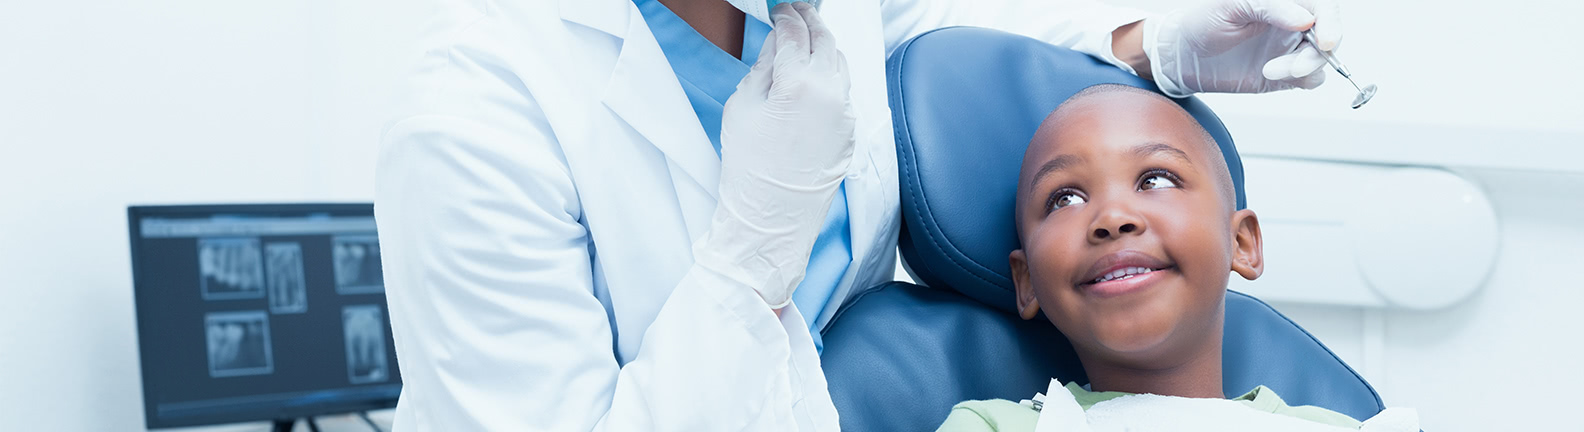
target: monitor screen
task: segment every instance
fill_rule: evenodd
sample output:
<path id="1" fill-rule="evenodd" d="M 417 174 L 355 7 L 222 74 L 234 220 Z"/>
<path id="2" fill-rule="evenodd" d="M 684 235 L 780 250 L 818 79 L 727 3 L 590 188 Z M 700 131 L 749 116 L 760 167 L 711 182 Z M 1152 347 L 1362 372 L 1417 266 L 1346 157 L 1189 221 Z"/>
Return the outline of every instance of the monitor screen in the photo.
<path id="1" fill-rule="evenodd" d="M 139 346 L 147 427 L 155 428 L 294 418 L 393 407 L 401 387 L 387 315 L 379 247 L 371 204 L 293 204 L 283 205 L 139 206 L 128 208 Z"/>

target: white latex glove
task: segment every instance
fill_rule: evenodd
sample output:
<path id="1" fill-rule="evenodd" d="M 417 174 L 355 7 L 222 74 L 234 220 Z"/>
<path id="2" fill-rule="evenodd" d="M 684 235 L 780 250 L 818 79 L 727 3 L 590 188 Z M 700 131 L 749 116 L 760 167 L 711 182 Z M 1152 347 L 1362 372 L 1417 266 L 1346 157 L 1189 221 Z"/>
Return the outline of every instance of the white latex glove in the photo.
<path id="1" fill-rule="evenodd" d="M 1313 26 L 1322 50 L 1335 51 L 1343 38 L 1338 4 L 1331 0 L 1220 0 L 1211 3 L 1175 11 L 1163 17 L 1144 20 L 1144 46 L 1155 82 L 1167 94 L 1177 98 L 1201 92 L 1257 93 L 1297 88 L 1313 89 L 1324 82 L 1325 74 L 1321 67 L 1327 64 L 1315 47 L 1304 41 L 1300 32 Z"/>
<path id="2" fill-rule="evenodd" d="M 849 99 L 850 79 L 845 59 L 835 46 L 833 37 L 815 10 L 806 3 L 777 5 L 772 11 L 773 29 L 755 64 L 724 106 L 721 132 L 722 158 L 718 206 L 709 232 L 693 246 L 697 264 L 753 288 L 771 306 L 778 309 L 790 302 L 793 290 L 803 278 L 811 251 L 836 190 L 849 170 L 853 154 L 855 120 Z"/>

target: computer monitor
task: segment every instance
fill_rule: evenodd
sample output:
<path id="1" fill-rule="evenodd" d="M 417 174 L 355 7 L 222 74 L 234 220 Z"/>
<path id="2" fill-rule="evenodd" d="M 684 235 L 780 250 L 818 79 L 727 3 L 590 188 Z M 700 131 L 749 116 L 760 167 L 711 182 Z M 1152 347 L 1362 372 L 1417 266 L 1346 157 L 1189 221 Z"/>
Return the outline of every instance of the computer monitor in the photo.
<path id="1" fill-rule="evenodd" d="M 128 208 L 135 301 L 147 428 L 159 428 L 267 420 L 280 422 L 328 414 L 394 407 L 401 386 L 386 308 L 378 240 L 371 204 L 274 204 L 258 205 L 133 206 Z"/>

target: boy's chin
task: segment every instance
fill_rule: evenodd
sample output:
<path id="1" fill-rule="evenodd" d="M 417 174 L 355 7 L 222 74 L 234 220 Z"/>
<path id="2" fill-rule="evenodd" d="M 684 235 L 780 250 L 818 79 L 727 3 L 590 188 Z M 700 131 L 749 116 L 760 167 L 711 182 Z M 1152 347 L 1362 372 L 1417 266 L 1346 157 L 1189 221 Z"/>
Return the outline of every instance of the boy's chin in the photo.
<path id="1" fill-rule="evenodd" d="M 1158 359 L 1160 354 L 1168 345 L 1171 329 L 1163 323 L 1136 323 L 1126 328 L 1116 329 L 1097 329 L 1095 336 L 1095 342 L 1110 356 L 1116 357 L 1120 360 L 1138 359 Z"/>

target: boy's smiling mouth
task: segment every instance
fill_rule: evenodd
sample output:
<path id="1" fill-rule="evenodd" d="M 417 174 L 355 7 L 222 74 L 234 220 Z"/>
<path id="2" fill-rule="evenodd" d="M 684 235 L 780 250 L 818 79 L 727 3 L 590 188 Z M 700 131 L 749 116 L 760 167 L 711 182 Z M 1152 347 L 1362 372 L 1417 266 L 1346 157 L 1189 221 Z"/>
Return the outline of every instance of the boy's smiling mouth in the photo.
<path id="1" fill-rule="evenodd" d="M 1157 270 L 1143 267 L 1128 267 L 1124 269 L 1118 269 L 1096 279 L 1091 281 L 1091 284 L 1111 281 L 1121 279 L 1123 280 L 1131 278 L 1136 275 L 1152 272 Z"/>
<path id="2" fill-rule="evenodd" d="M 1124 250 L 1107 255 L 1097 260 L 1075 285 L 1079 290 L 1106 297 L 1124 294 L 1146 286 L 1164 276 L 1166 270 L 1175 269 L 1174 264 L 1134 250 Z"/>

